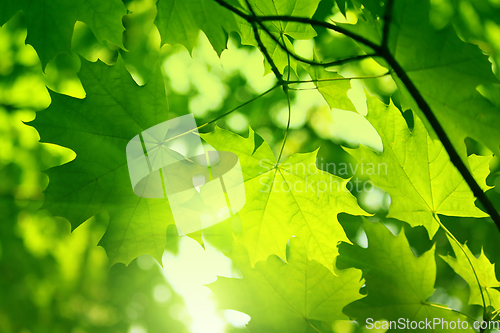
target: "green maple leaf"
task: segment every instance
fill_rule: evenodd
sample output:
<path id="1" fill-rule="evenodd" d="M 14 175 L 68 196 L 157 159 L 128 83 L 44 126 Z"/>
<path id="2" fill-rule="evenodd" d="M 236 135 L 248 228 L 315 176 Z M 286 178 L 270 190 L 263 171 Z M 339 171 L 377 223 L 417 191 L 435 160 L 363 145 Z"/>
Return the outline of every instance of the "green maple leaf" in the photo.
<path id="1" fill-rule="evenodd" d="M 449 256 L 440 256 L 443 260 L 449 264 L 453 270 L 465 280 L 469 286 L 470 290 L 469 304 L 474 304 L 483 306 L 481 291 L 478 285 L 478 279 L 484 295 L 486 306 L 491 305 L 496 309 L 500 309 L 500 292 L 496 288 L 500 287 L 500 283 L 497 279 L 495 272 L 495 265 L 491 263 L 482 250 L 480 256 L 476 258 L 465 244 L 459 246 L 455 241 L 448 236 L 450 244 L 451 244 L 456 257 Z M 477 275 L 477 280 L 468 258 L 470 259 Z M 464 252 L 463 251 L 467 253 L 467 258 Z"/>
<path id="2" fill-rule="evenodd" d="M 162 44 L 166 43 L 173 44 L 178 43 L 183 45 L 191 52 L 197 40 L 200 30 L 202 30 L 207 36 L 215 50 L 220 55 L 223 50 L 226 49 L 229 32 L 238 30 L 235 16 L 229 11 L 218 4 L 213 0 L 158 0 L 157 5 L 158 13 L 155 22 L 160 32 L 162 40 Z"/>
<path id="3" fill-rule="evenodd" d="M 500 121 L 500 108 L 480 94 L 477 88 L 481 85 L 488 86 L 492 84 L 498 84 L 498 80 L 492 72 L 492 65 L 478 47 L 464 42 L 458 36 L 451 25 L 437 32 L 429 21 L 429 1 L 413 0 L 398 0 L 394 2 L 388 45 L 391 52 L 413 82 L 430 107 L 450 138 L 454 146 L 461 154 L 464 160 L 466 155 L 464 139 L 470 137 L 486 146 L 496 154 L 500 153 L 500 137 L 498 133 L 498 125 Z M 406 103 L 415 110 L 420 111 L 402 85 L 398 84 L 405 93 Z"/>
<path id="4" fill-rule="evenodd" d="M 290 241 L 289 257 L 286 263 L 276 256 L 270 256 L 266 262 L 258 262 L 253 269 L 249 258 L 241 244 L 236 244 L 230 256 L 240 269 L 244 279 L 218 277 L 217 281 L 207 286 L 216 294 L 220 308 L 232 309 L 246 313 L 252 318 L 247 327 L 252 332 L 280 332 L 300 333 L 317 331 L 317 321 L 330 325 L 334 320 L 345 320 L 349 318 L 341 311 L 346 305 L 361 298 L 359 290 L 363 283 L 360 270 L 350 269 L 340 271 L 335 275 L 318 262 L 307 259 L 307 250 L 300 240 L 293 237 Z"/>
<path id="5" fill-rule="evenodd" d="M 367 215 L 359 206 L 355 198 L 346 189 L 347 180 L 316 169 L 316 152 L 292 155 L 275 168 L 276 160 L 270 148 L 265 142 L 256 148 L 254 131 L 250 129 L 248 139 L 216 127 L 214 132 L 202 135 L 202 138 L 218 151 L 230 151 L 236 153 L 239 157 L 245 182 L 246 204 L 239 213 L 242 223 L 242 231 L 238 238 L 247 247 L 252 265 L 261 260 L 265 260 L 272 254 L 285 258 L 286 245 L 290 237 L 297 236 L 307 245 L 308 258 L 316 260 L 332 270 L 334 261 L 338 254 L 337 243 L 349 241 L 337 219 L 337 215 L 342 212 L 357 215 Z"/>
<path id="6" fill-rule="evenodd" d="M 130 139 L 142 131 L 167 119 L 168 109 L 163 79 L 159 68 L 154 72 L 146 85 L 141 87 L 136 84 L 119 58 L 116 64 L 110 67 L 101 62 L 91 63 L 83 59 L 79 77 L 86 92 L 85 99 L 79 99 L 51 92 L 52 102 L 48 109 L 37 113 L 37 117 L 31 124 L 39 131 L 42 141 L 56 144 L 70 148 L 77 154 L 75 160 L 47 171 L 50 181 L 45 193 L 45 207 L 55 215 L 67 218 L 71 222 L 72 230 L 100 211 L 108 211 L 110 218 L 108 229 L 100 243 L 105 248 L 112 263 L 121 262 L 127 263 L 142 254 L 149 254 L 160 261 L 165 247 L 167 225 L 173 221 L 167 199 L 147 199 L 136 196 L 131 186 L 126 157 L 126 146 Z"/>
<path id="7" fill-rule="evenodd" d="M 408 222 L 412 226 L 423 225 L 432 237 L 439 228 L 439 223 L 434 219 L 434 214 L 440 214 L 450 216 L 484 217 L 489 216 L 474 205 L 475 198 L 460 174 L 453 165 L 440 142 L 431 138 L 419 118 L 414 115 L 414 129 L 410 131 L 401 113 L 392 103 L 388 106 L 379 101 L 376 97 L 367 96 L 367 101 L 369 113 L 367 118 L 381 136 L 384 148 L 383 154 L 362 146 L 357 149 L 344 149 L 362 163 L 369 167 L 372 162 L 377 168 L 375 174 L 368 174 L 375 185 L 387 191 L 391 196 L 391 203 L 388 216 Z M 467 159 L 477 181 L 483 189 L 488 189 L 485 180 L 489 173 L 489 162 L 493 156 L 480 156 L 472 155 Z"/>
<path id="8" fill-rule="evenodd" d="M 458 314 L 443 306 L 428 303 L 427 299 L 434 293 L 434 285 L 436 277 L 435 246 L 419 257 L 415 257 L 402 230 L 398 236 L 394 236 L 382 223 L 373 223 L 364 219 L 363 226 L 368 238 L 368 248 L 362 248 L 356 245 L 343 245 L 338 261 L 363 271 L 363 277 L 366 281 L 366 297 L 349 305 L 344 309 L 345 313 L 362 323 L 366 323 L 366 319 L 396 321 L 401 318 L 417 321 L 424 321 L 428 319 L 438 318 L 449 321 L 466 320 L 465 316 Z M 442 330 L 438 326 L 436 331 L 455 331 L 453 330 Z M 434 331 L 425 329 L 420 331 Z"/>
<path id="9" fill-rule="evenodd" d="M 25 13 L 28 31 L 26 42 L 34 47 L 41 61 L 43 67 L 59 53 L 71 53 L 71 39 L 76 21 L 82 21 L 90 27 L 99 41 L 108 40 L 122 48 L 122 34 L 124 30 L 122 23 L 122 18 L 126 13 L 126 8 L 120 0 L 109 0 L 105 1 L 95 0 L 78 0 L 69 2 L 64 0 L 43 1 L 31 0 L 8 0 L 3 4 L 5 13 L 0 14 L 0 25 L 9 19 L 11 15 L 22 9 Z"/>

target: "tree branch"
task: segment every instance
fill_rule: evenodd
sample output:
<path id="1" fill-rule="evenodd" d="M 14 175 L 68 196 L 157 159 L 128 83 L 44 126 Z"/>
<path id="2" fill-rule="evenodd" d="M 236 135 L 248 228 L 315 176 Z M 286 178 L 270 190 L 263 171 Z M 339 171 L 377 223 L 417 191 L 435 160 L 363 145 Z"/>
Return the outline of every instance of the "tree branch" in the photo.
<path id="1" fill-rule="evenodd" d="M 264 55 L 266 59 L 269 63 L 271 67 L 271 69 L 275 75 L 278 81 L 278 84 L 283 85 L 284 81 L 282 76 L 266 48 L 262 42 L 262 41 L 259 35 L 257 25 L 254 21 L 248 21 L 251 23 L 254 34 L 254 38 L 255 38 L 259 47 Z M 252 14 L 253 15 L 249 17 L 256 18 L 255 13 L 248 0 L 246 0 L 248 7 Z"/>
<path id="2" fill-rule="evenodd" d="M 392 11 L 394 3 L 394 0 L 388 0 L 386 6 L 383 19 L 384 21 L 383 31 L 382 44 L 382 48 L 387 48 L 388 43 L 389 33 L 390 23 L 392 19 Z"/>
<path id="3" fill-rule="evenodd" d="M 275 43 L 290 56 L 298 61 L 314 66 L 324 66 L 322 67 L 338 66 L 348 62 L 353 61 L 362 60 L 371 57 L 378 56 L 374 53 L 370 54 L 359 55 L 343 59 L 327 62 L 319 62 L 307 59 L 300 56 L 294 53 L 290 50 L 288 48 L 284 43 L 282 44 L 270 31 L 264 24 L 263 22 L 258 22 L 259 26 L 264 30 Z"/>
<path id="4" fill-rule="evenodd" d="M 383 57 L 408 90 L 434 130 L 449 156 L 450 160 L 460 173 L 475 196 L 482 205 L 500 231 L 500 216 L 491 202 L 475 180 L 473 176 L 453 146 L 449 138 L 430 107 L 414 84 L 404 70 L 390 52 L 387 45 L 392 11 L 393 1 L 389 0 L 387 6 L 384 18 L 383 38 L 382 45 L 378 45 L 365 38 L 336 25 L 330 23 L 303 17 L 283 16 L 279 15 L 267 16 L 256 16 L 252 10 L 253 15 L 249 15 L 237 8 L 230 5 L 221 0 L 214 0 L 218 3 L 244 19 L 251 23 L 254 28 L 254 33 L 258 35 L 256 31 L 256 21 L 264 29 L 262 22 L 269 21 L 295 22 L 320 26 L 343 34 L 371 48 L 377 56 Z M 284 51 L 293 56 L 286 47 Z M 263 53 L 269 57 L 269 54 L 263 50 Z M 281 73 L 278 78 L 282 80 Z"/>
<path id="5" fill-rule="evenodd" d="M 314 25 L 323 27 L 343 34 L 371 48 L 375 51 L 379 50 L 380 46 L 359 35 L 356 34 L 346 29 L 327 22 L 315 20 L 310 18 L 302 17 L 297 17 L 285 15 L 259 16 L 253 15 L 249 15 L 245 13 L 241 10 L 229 4 L 222 0 L 214 0 L 219 4 L 224 7 L 251 23 L 254 22 L 275 21 L 288 22 L 295 22 Z"/>
<path id="6" fill-rule="evenodd" d="M 355 40 L 371 48 L 375 51 L 380 49 L 380 46 L 371 41 L 344 28 L 327 22 L 314 20 L 309 18 L 303 17 L 296 17 L 284 15 L 274 15 L 270 16 L 256 16 L 255 19 L 260 22 L 271 21 L 296 22 L 306 24 L 310 24 L 315 26 L 319 26 L 338 32 Z M 217 0 L 215 1 L 221 1 Z"/>
<path id="7" fill-rule="evenodd" d="M 460 173 L 475 196 L 483 206 L 486 211 L 490 216 L 500 232 L 500 216 L 492 203 L 481 188 L 457 152 L 445 131 L 431 109 L 429 105 L 425 100 L 420 92 L 413 82 L 391 53 L 388 47 L 388 39 L 392 14 L 393 0 L 388 0 L 386 10 L 384 14 L 383 40 L 382 45 L 378 51 L 381 56 L 387 61 L 389 65 L 400 79 L 408 90 L 422 112 L 428 120 L 449 156 L 450 160 Z"/>
<path id="8" fill-rule="evenodd" d="M 383 50 L 385 51 L 381 54 L 392 68 L 396 74 L 406 87 L 410 93 L 420 109 L 428 120 L 449 156 L 452 163 L 458 170 L 475 196 L 483 206 L 486 211 L 490 216 L 500 232 L 500 216 L 491 202 L 478 184 L 469 170 L 456 151 L 446 133 L 431 109 L 429 105 L 425 100 L 417 88 L 408 76 L 404 70 L 390 53 L 388 50 Z"/>

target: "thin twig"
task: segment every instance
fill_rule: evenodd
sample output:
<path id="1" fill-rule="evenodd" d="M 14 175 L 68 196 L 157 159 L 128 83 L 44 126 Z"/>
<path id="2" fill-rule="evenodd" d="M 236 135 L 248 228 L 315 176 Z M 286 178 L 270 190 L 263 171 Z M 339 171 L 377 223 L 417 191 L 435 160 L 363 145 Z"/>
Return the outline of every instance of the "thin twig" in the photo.
<path id="1" fill-rule="evenodd" d="M 290 50 L 288 48 L 285 43 L 283 37 L 283 33 L 281 36 L 283 41 L 282 45 L 279 40 L 269 30 L 263 22 L 258 22 L 259 25 L 276 44 L 290 56 L 298 61 L 314 66 L 330 67 L 335 66 L 339 66 L 345 63 L 353 61 L 361 60 L 377 56 L 375 53 L 371 54 L 366 54 L 358 55 L 343 59 L 327 62 L 319 62 L 312 60 L 307 59 L 296 54 Z"/>
<path id="2" fill-rule="evenodd" d="M 245 13 L 241 10 L 229 4 L 222 0 L 214 0 L 218 3 L 249 22 L 279 21 L 286 22 L 295 22 L 314 25 L 323 27 L 343 34 L 375 50 L 380 49 L 380 46 L 363 37 L 352 32 L 346 29 L 327 22 L 326 22 L 304 17 L 297 17 L 285 15 L 259 16 L 250 15 Z"/>
<path id="3" fill-rule="evenodd" d="M 288 85 L 284 85 L 283 88 L 285 94 L 287 98 L 288 110 L 288 118 L 287 125 L 283 141 L 278 158 L 277 159 L 276 166 L 278 166 L 280 162 L 280 160 L 282 156 L 287 139 L 289 131 L 291 119 L 291 103 L 289 93 L 289 89 Z M 288 68 L 287 83 L 291 82 L 290 81 L 291 67 L 290 56 L 289 53 L 287 57 L 288 63 Z"/>
<path id="4" fill-rule="evenodd" d="M 282 85 L 284 81 L 283 80 L 282 76 L 266 48 L 263 43 L 259 35 L 257 25 L 254 21 L 248 21 L 251 23 L 254 34 L 254 36 L 261 51 L 264 55 L 277 79 L 279 84 Z M 248 0 L 246 0 L 246 2 L 252 14 L 251 18 L 252 17 L 256 17 L 255 13 Z"/>
<path id="5" fill-rule="evenodd" d="M 320 79 L 303 80 L 291 81 L 287 81 L 287 83 L 292 84 L 308 83 L 319 82 L 337 81 L 342 80 L 351 80 L 360 79 L 358 80 L 365 79 L 372 79 L 381 78 L 390 75 L 390 73 L 388 72 L 381 75 L 374 76 L 358 77 L 340 77 L 336 78 Z"/>
<path id="6" fill-rule="evenodd" d="M 460 173 L 475 196 L 482 205 L 500 231 L 500 215 L 476 181 L 467 167 L 455 149 L 443 128 L 434 114 L 432 110 L 412 81 L 390 52 L 387 44 L 390 27 L 390 21 L 392 6 L 388 6 L 385 16 L 386 19 L 384 28 L 385 44 L 379 45 L 361 36 L 346 29 L 327 22 L 314 20 L 309 18 L 277 15 L 269 16 L 261 16 L 249 15 L 237 8 L 220 0 L 214 0 L 219 4 L 251 23 L 255 26 L 255 22 L 275 21 L 294 22 L 319 26 L 341 33 L 366 46 L 372 49 L 376 55 L 384 58 L 408 90 L 434 130 L 436 134 L 449 156 L 450 160 Z"/>
<path id="7" fill-rule="evenodd" d="M 274 86 L 266 91 L 255 97 L 243 103 L 219 116 L 214 119 L 199 126 L 190 130 L 177 135 L 166 140 L 165 142 L 167 142 L 190 133 L 194 133 L 194 132 L 219 120 L 224 117 L 241 108 L 262 97 L 266 95 L 281 85 L 274 85 Z"/>

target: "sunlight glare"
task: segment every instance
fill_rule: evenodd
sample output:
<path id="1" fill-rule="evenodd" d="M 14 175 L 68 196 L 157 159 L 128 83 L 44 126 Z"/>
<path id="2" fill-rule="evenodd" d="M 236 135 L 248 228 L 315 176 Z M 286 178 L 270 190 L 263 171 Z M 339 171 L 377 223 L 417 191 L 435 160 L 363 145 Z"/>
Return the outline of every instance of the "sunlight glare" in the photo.
<path id="1" fill-rule="evenodd" d="M 169 252 L 165 252 L 163 256 L 163 261 L 164 265 L 163 274 L 177 293 L 178 293 L 184 298 L 189 314 L 192 318 L 191 332 L 196 333 L 224 333 L 226 324 L 220 313 L 216 313 L 216 307 L 211 290 L 205 285 L 216 281 L 217 276 L 222 276 L 231 277 L 231 260 L 218 251 L 209 244 L 205 243 L 206 251 L 194 240 L 186 236 L 181 238 L 179 254 L 176 256 Z"/>

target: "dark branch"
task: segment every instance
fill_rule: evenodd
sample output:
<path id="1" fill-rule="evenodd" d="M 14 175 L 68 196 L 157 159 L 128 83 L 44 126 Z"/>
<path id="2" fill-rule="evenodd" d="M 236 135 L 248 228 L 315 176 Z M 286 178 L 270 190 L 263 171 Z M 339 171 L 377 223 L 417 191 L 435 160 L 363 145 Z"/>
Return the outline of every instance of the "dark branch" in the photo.
<path id="1" fill-rule="evenodd" d="M 314 20 L 309 18 L 303 17 L 297 17 L 284 15 L 262 16 L 250 15 L 245 13 L 241 10 L 229 4 L 222 0 L 214 0 L 222 6 L 228 9 L 237 15 L 243 18 L 249 22 L 279 21 L 284 22 L 295 22 L 314 25 L 315 26 L 320 26 L 343 34 L 371 48 L 375 51 L 379 50 L 380 46 L 359 35 L 356 34 L 346 29 L 327 22 Z"/>
<path id="2" fill-rule="evenodd" d="M 349 58 L 343 59 L 327 62 L 320 62 L 309 60 L 298 55 L 289 50 L 287 46 L 283 42 L 283 44 L 279 41 L 277 37 L 273 35 L 263 22 L 258 22 L 259 25 L 280 48 L 284 51 L 290 56 L 298 61 L 314 66 L 321 66 L 325 67 L 338 66 L 348 62 L 353 61 L 361 60 L 372 57 L 377 56 L 376 54 L 367 54 L 354 56 Z"/>
<path id="3" fill-rule="evenodd" d="M 471 173 L 458 154 L 440 123 L 432 111 L 429 105 L 422 96 L 417 88 L 408 76 L 404 70 L 395 59 L 388 50 L 382 54 L 383 56 L 406 87 L 429 122 L 440 140 L 449 156 L 452 163 L 458 170 L 472 191 L 474 195 L 481 203 L 496 225 L 500 232 L 500 216 L 491 202 L 475 180 Z"/>
<path id="4" fill-rule="evenodd" d="M 500 232 L 500 216 L 491 202 L 475 180 L 471 173 L 460 157 L 429 105 L 425 100 L 404 70 L 389 51 L 388 45 L 390 22 L 392 13 L 393 1 L 389 0 L 387 4 L 386 11 L 384 15 L 383 42 L 381 46 L 374 43 L 365 38 L 336 25 L 329 23 L 308 18 L 288 16 L 257 16 L 252 12 L 253 15 L 249 15 L 221 0 L 214 0 L 218 3 L 244 19 L 251 23 L 254 28 L 254 33 L 258 36 L 257 28 L 255 22 L 258 22 L 263 29 L 267 29 L 261 22 L 270 21 L 295 22 L 320 26 L 343 34 L 373 49 L 376 55 L 384 58 L 395 73 L 399 77 L 410 93 L 438 136 L 449 156 L 451 161 L 458 170 L 476 197 L 490 216 Z M 271 58 L 265 49 L 263 50 L 264 56 Z M 278 73 L 278 80 L 283 83 L 282 76 Z M 293 56 L 286 47 L 284 51 Z M 274 36 L 268 32 L 272 39 Z"/>
<path id="5" fill-rule="evenodd" d="M 284 81 L 282 76 L 266 48 L 262 42 L 258 30 L 257 25 L 254 21 L 250 21 L 254 33 L 254 37 L 256 40 L 258 45 L 271 67 L 271 69 L 275 75 L 278 81 L 278 84 L 283 85 Z M 246 0 L 247 4 L 252 14 L 253 15 L 249 17 L 256 18 L 255 13 L 248 0 Z"/>
<path id="6" fill-rule="evenodd" d="M 449 156 L 450 160 L 460 173 L 475 196 L 483 206 L 486 211 L 490 216 L 500 232 L 500 216 L 492 203 L 478 184 L 452 144 L 448 136 L 439 122 L 429 105 L 425 100 L 418 89 L 411 80 L 404 70 L 389 51 L 388 44 L 390 25 L 394 0 L 388 0 L 384 16 L 383 39 L 379 54 L 384 57 L 390 66 L 401 80 L 412 96 L 434 130 Z"/>
<path id="7" fill-rule="evenodd" d="M 375 51 L 379 50 L 380 46 L 363 37 L 352 32 L 342 27 L 334 25 L 334 24 L 322 21 L 318 21 L 313 19 L 302 17 L 296 17 L 283 15 L 283 16 L 278 15 L 274 16 L 256 16 L 255 19 L 260 22 L 271 21 L 296 22 L 306 24 L 310 24 L 315 26 L 319 26 L 338 32 L 355 40 L 371 48 Z M 221 1 L 217 0 L 215 1 Z"/>
<path id="8" fill-rule="evenodd" d="M 387 2 L 383 20 L 384 20 L 383 34 L 382 43 L 382 48 L 387 48 L 388 44 L 389 33 L 390 23 L 392 19 L 392 13 L 394 2 L 393 0 L 388 0 Z"/>

